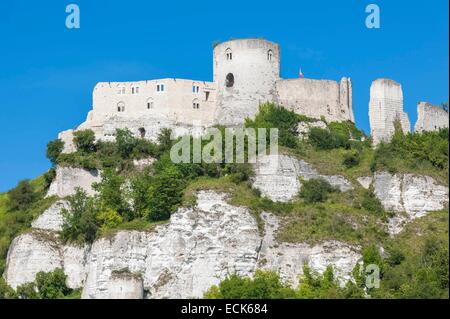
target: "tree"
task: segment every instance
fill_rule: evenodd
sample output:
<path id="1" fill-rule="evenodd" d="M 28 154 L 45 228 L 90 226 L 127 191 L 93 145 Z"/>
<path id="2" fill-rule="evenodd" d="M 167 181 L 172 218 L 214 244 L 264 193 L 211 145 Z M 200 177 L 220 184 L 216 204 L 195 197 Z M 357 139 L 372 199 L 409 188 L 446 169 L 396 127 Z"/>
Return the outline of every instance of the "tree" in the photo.
<path id="1" fill-rule="evenodd" d="M 51 272 L 40 272 L 36 274 L 36 287 L 39 293 L 40 299 L 60 299 L 69 294 L 70 294 L 71 290 L 66 285 L 66 281 L 67 277 L 64 272 L 62 268 L 58 268 Z"/>
<path id="2" fill-rule="evenodd" d="M 78 151 L 82 152 L 83 153 L 89 153 L 94 152 L 96 148 L 95 143 L 95 134 L 92 130 L 88 129 L 86 130 L 82 130 L 74 132 L 74 136 L 73 141 Z"/>
<path id="3" fill-rule="evenodd" d="M 32 202 L 37 198 L 36 194 L 28 180 L 24 180 L 20 181 L 16 187 L 8 192 L 8 196 L 9 200 L 8 203 L 9 209 L 14 211 L 27 209 Z"/>
<path id="4" fill-rule="evenodd" d="M 185 182 L 181 173 L 177 170 L 176 166 L 172 165 L 167 167 L 161 172 L 155 176 L 154 181 L 149 190 L 150 194 L 149 207 L 150 211 L 148 216 L 151 221 L 157 221 L 169 219 L 171 213 L 176 209 L 177 205 L 181 202 L 182 196 L 182 192 L 184 188 Z"/>
<path id="5" fill-rule="evenodd" d="M 47 158 L 51 161 L 53 165 L 55 165 L 59 156 L 63 150 L 64 148 L 64 142 L 59 139 L 55 139 L 57 140 L 50 141 L 47 145 L 47 149 L 46 154 Z"/>
<path id="6" fill-rule="evenodd" d="M 64 221 L 62 229 L 62 238 L 67 241 L 86 242 L 90 243 L 94 241 L 99 227 L 99 223 L 96 217 L 97 215 L 97 210 L 94 204 L 94 200 L 87 196 L 86 192 L 80 188 L 76 188 L 76 193 L 69 198 L 69 209 L 63 209 L 62 213 Z"/>
<path id="7" fill-rule="evenodd" d="M 93 184 L 93 188 L 98 192 L 98 201 L 99 207 L 103 210 L 109 208 L 117 212 L 122 216 L 129 220 L 132 217 L 128 216 L 130 210 L 129 206 L 125 197 L 125 191 L 124 187 L 125 179 L 117 173 L 112 169 L 106 169 L 102 174 L 102 178 L 101 182 Z"/>
<path id="8" fill-rule="evenodd" d="M 130 130 L 126 129 L 117 129 L 116 132 L 116 141 L 118 150 L 122 158 L 126 159 L 129 158 L 137 144 L 137 140 L 133 135 Z"/>

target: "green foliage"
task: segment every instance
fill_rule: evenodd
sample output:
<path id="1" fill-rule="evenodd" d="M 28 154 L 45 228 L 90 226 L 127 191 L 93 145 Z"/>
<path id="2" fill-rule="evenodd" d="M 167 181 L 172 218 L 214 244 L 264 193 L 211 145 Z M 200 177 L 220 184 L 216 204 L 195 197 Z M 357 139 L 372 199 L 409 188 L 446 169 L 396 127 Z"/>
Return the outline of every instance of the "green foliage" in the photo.
<path id="1" fill-rule="evenodd" d="M 294 148 L 296 147 L 298 142 L 297 131 L 297 126 L 300 121 L 313 121 L 305 117 L 300 116 L 297 114 L 284 108 L 272 103 L 266 103 L 259 106 L 259 111 L 254 120 L 246 119 L 245 126 L 249 128 L 253 128 L 257 130 L 259 128 L 277 128 L 279 136 L 279 145 Z M 269 134 L 267 134 L 267 146 L 269 142 Z"/>
<path id="2" fill-rule="evenodd" d="M 0 277 L 0 300 L 3 299 L 13 299 L 17 298 L 16 292 L 7 284 L 3 277 Z"/>
<path id="3" fill-rule="evenodd" d="M 209 299 L 281 299 L 292 298 L 296 295 L 293 289 L 282 283 L 277 273 L 270 271 L 257 270 L 253 279 L 242 277 L 236 274 L 232 274 L 225 279 L 217 286 L 213 286 L 204 293 L 204 298 Z"/>
<path id="4" fill-rule="evenodd" d="M 10 298 L 29 299 L 56 299 L 71 298 L 74 291 L 66 286 L 66 281 L 67 277 L 64 272 L 60 267 L 51 272 L 40 272 L 36 274 L 36 277 L 34 282 L 24 284 L 17 287 L 15 294 L 10 295 Z"/>
<path id="5" fill-rule="evenodd" d="M 100 225 L 101 225 L 99 230 L 100 234 L 102 234 L 106 233 L 109 229 L 113 229 L 119 226 L 123 221 L 123 220 L 122 216 L 117 213 L 117 211 L 115 211 L 110 208 L 106 208 L 106 209 L 100 212 L 96 217 Z"/>
<path id="6" fill-rule="evenodd" d="M 95 151 L 95 134 L 92 130 L 88 129 L 87 130 L 83 130 L 77 131 L 73 133 L 73 141 L 78 151 L 82 152 L 83 153 L 90 153 Z"/>
<path id="7" fill-rule="evenodd" d="M 137 144 L 138 139 L 135 138 L 131 132 L 127 129 L 117 129 L 116 134 L 116 139 L 117 149 L 122 158 L 126 159 L 130 157 Z"/>
<path id="8" fill-rule="evenodd" d="M 302 186 L 299 195 L 306 203 L 313 203 L 324 202 L 328 199 L 328 194 L 338 191 L 337 189 L 331 186 L 329 182 L 321 178 L 319 179 L 312 179 L 308 181 L 302 181 Z"/>
<path id="9" fill-rule="evenodd" d="M 102 173 L 101 177 L 102 179 L 100 183 L 93 183 L 92 188 L 98 192 L 97 203 L 97 207 L 102 210 L 110 209 L 115 211 L 128 220 L 132 219 L 129 205 L 126 199 L 125 188 L 124 184 L 126 179 L 118 174 L 118 173 L 111 169 L 107 169 Z"/>
<path id="10" fill-rule="evenodd" d="M 30 184 L 29 180 L 20 181 L 16 187 L 8 192 L 9 203 L 8 201 L 9 210 L 13 211 L 18 210 L 23 210 L 27 208 L 32 203 L 36 200 L 36 194 Z"/>
<path id="11" fill-rule="evenodd" d="M 350 168 L 357 166 L 360 162 L 360 156 L 359 152 L 355 151 L 350 151 L 346 153 L 345 152 L 343 163 L 344 166 L 349 169 Z"/>
<path id="12" fill-rule="evenodd" d="M 183 191 L 185 186 L 185 182 L 182 175 L 175 165 L 171 166 L 167 166 L 155 176 L 149 190 L 150 193 L 148 218 L 152 221 L 159 221 L 168 219 L 170 215 L 177 207 L 181 202 Z"/>
<path id="13" fill-rule="evenodd" d="M 55 139 L 57 140 L 50 141 L 47 145 L 47 149 L 46 154 L 47 158 L 51 161 L 53 165 L 55 165 L 59 156 L 63 150 L 64 148 L 64 142 L 59 139 Z"/>
<path id="14" fill-rule="evenodd" d="M 448 128 L 437 131 L 418 133 L 403 135 L 402 131 L 397 129 L 390 143 L 382 143 L 376 148 L 373 160 L 372 167 L 372 171 L 387 170 L 392 173 L 414 172 L 434 176 L 443 182 L 448 183 L 449 143 L 448 145 L 449 133 Z"/>
<path id="15" fill-rule="evenodd" d="M 127 129 L 116 129 L 116 142 L 95 141 L 95 136 L 92 135 L 92 131 L 78 131 L 74 134 L 78 136 L 77 140 L 80 145 L 77 152 L 66 154 L 60 154 L 57 160 L 58 165 L 65 165 L 75 167 L 81 167 L 88 170 L 101 169 L 117 169 L 119 172 L 133 170 L 133 159 L 139 159 L 149 157 L 159 157 L 161 154 L 160 147 L 146 139 L 134 137 L 132 133 Z"/>
<path id="16" fill-rule="evenodd" d="M 382 205 L 380 201 L 375 195 L 372 191 L 364 191 L 362 198 L 361 205 L 361 207 L 370 212 L 381 214 L 382 214 L 384 210 Z"/>
<path id="17" fill-rule="evenodd" d="M 300 279 L 298 288 L 294 289 L 288 285 L 282 283 L 278 274 L 272 271 L 258 270 L 255 273 L 254 278 L 242 277 L 236 274 L 230 275 L 217 286 L 213 286 L 204 293 L 204 298 L 209 299 L 308 299 L 326 299 L 349 298 L 364 298 L 364 291 L 349 281 L 345 287 L 341 288 L 338 281 L 335 277 L 332 266 L 328 266 L 323 274 L 313 273 L 306 263 L 303 268 L 303 275 Z"/>
<path id="18" fill-rule="evenodd" d="M 63 209 L 62 213 L 64 221 L 62 229 L 62 238 L 67 241 L 84 242 L 92 243 L 95 240 L 97 232 L 100 226 L 97 217 L 98 211 L 95 205 L 93 198 L 88 197 L 85 191 L 77 187 L 75 194 L 68 198 L 69 205 L 69 209 Z"/>

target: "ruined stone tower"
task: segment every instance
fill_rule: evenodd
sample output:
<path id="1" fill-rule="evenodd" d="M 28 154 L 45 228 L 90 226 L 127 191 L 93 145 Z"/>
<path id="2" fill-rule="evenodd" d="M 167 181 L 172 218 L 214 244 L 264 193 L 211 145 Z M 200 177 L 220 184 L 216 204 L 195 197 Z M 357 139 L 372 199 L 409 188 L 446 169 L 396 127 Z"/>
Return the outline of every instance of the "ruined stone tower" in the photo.
<path id="1" fill-rule="evenodd" d="M 370 90 L 369 119 L 370 119 L 371 135 L 373 140 L 373 144 L 376 145 L 382 142 L 389 142 L 395 131 L 395 122 L 399 121 L 402 129 L 405 134 L 410 132 L 410 122 L 407 115 L 403 110 L 403 92 L 400 84 L 390 79 L 378 79 L 372 82 Z"/>

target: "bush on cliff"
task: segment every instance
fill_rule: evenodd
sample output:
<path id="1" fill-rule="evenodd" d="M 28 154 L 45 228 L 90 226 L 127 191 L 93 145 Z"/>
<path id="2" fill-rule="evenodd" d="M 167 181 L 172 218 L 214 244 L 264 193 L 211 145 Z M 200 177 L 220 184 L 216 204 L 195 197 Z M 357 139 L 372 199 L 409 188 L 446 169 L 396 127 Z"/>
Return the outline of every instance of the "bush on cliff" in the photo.
<path id="1" fill-rule="evenodd" d="M 73 133 L 73 141 L 78 151 L 82 152 L 83 153 L 89 153 L 94 152 L 96 148 L 95 145 L 95 134 L 92 130 L 88 129 L 87 130 L 83 130 L 77 131 Z"/>
<path id="2" fill-rule="evenodd" d="M 53 165 L 55 165 L 59 156 L 63 150 L 64 148 L 64 142 L 59 139 L 55 139 L 57 140 L 50 141 L 47 145 L 47 149 L 46 154 L 47 158 L 51 161 Z"/>
<path id="3" fill-rule="evenodd" d="M 330 185 L 330 183 L 323 179 L 312 179 L 308 181 L 302 181 L 302 185 L 300 190 L 299 195 L 306 203 L 312 203 L 325 202 L 329 194 L 337 191 L 337 189 Z"/>

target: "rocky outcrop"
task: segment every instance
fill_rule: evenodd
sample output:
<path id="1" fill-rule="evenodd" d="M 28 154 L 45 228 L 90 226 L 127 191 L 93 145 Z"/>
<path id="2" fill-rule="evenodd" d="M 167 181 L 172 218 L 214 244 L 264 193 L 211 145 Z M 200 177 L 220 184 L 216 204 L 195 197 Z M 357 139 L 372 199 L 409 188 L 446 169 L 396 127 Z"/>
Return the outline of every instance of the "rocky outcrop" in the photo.
<path id="1" fill-rule="evenodd" d="M 361 258 L 359 251 L 360 248 L 336 241 L 326 241 L 320 244 L 315 245 L 311 245 L 303 243 L 280 243 L 276 241 L 276 233 L 279 227 L 279 220 L 273 215 L 263 212 L 262 217 L 265 223 L 265 235 L 263 239 L 259 260 L 259 268 L 274 270 L 278 272 L 283 280 L 297 286 L 299 275 L 303 274 L 303 267 L 306 262 L 312 269 L 321 273 L 326 270 L 327 265 L 333 266 L 336 278 L 344 285 L 351 278 L 350 275 L 356 265 Z"/>
<path id="2" fill-rule="evenodd" d="M 417 121 L 414 128 L 414 132 L 433 131 L 438 130 L 442 128 L 449 128 L 449 113 L 441 107 L 436 106 L 426 102 L 420 102 L 417 107 L 418 117 Z"/>
<path id="3" fill-rule="evenodd" d="M 137 160 L 138 159 L 134 159 L 133 162 L 134 167 L 139 171 L 142 171 L 147 167 L 151 165 L 155 162 L 155 159 L 151 157 L 147 158 L 145 158 Z"/>
<path id="4" fill-rule="evenodd" d="M 48 272 L 55 270 L 57 268 L 62 268 L 68 277 L 66 282 L 70 288 L 78 288 L 82 287 L 86 275 L 85 270 L 85 265 L 87 253 L 87 247 L 80 247 L 69 245 L 62 245 L 60 241 L 52 234 L 48 232 L 35 231 L 18 236 L 14 239 L 9 249 L 7 259 L 7 265 L 4 276 L 9 285 L 14 288 L 25 283 L 34 281 L 36 274 L 41 271 Z"/>
<path id="5" fill-rule="evenodd" d="M 319 174 L 312 166 L 304 161 L 285 155 L 265 155 L 258 157 L 255 166 L 255 176 L 253 179 L 253 187 L 259 189 L 264 196 L 274 201 L 283 202 L 287 202 L 293 199 L 298 193 L 301 187 L 300 178 L 306 180 L 322 178 L 326 180 L 332 185 L 344 192 L 353 189 L 351 183 L 341 176 L 328 176 Z"/>
<path id="6" fill-rule="evenodd" d="M 309 263 L 312 269 L 321 272 L 330 264 L 334 266 L 338 277 L 345 281 L 359 258 L 358 249 L 342 243 L 331 241 L 316 245 L 277 243 L 276 234 L 279 223 L 278 218 L 270 214 L 262 214 L 266 225 L 265 235 L 261 236 L 255 218 L 247 208 L 232 206 L 226 202 L 226 195 L 209 191 L 200 191 L 198 195 L 197 204 L 193 207 L 180 209 L 171 216 L 170 223 L 158 226 L 153 232 L 120 231 L 110 238 L 103 238 L 95 241 L 91 247 L 79 247 L 62 244 L 51 232 L 34 232 L 17 237 L 11 246 L 8 255 L 8 264 L 5 276 L 8 283 L 15 288 L 19 285 L 33 280 L 38 271 L 51 271 L 61 266 L 68 276 L 68 286 L 75 288 L 83 286 L 82 298 L 177 298 L 200 297 L 211 286 L 218 283 L 229 274 L 237 273 L 243 276 L 252 276 L 257 267 L 279 271 L 284 280 L 296 284 L 304 262 Z"/>
<path id="7" fill-rule="evenodd" d="M 373 177 L 369 176 L 367 177 L 358 177 L 357 180 L 363 188 L 368 189 L 369 189 L 373 181 Z"/>
<path id="8" fill-rule="evenodd" d="M 236 273 L 246 276 L 252 274 L 255 267 L 260 240 L 256 223 L 252 215 L 244 208 L 231 206 L 224 201 L 225 195 L 208 192 L 199 192 L 197 205 L 193 208 L 183 208 L 172 215 L 169 224 L 159 227 L 154 233 L 132 232 L 119 232 L 112 240 L 102 239 L 94 243 L 90 256 L 87 279 L 83 292 L 83 298 L 107 298 L 109 293 L 107 286 L 113 271 L 126 268 L 132 273 L 141 273 L 149 298 L 174 298 L 201 297 L 204 291 L 230 273 Z"/>
<path id="9" fill-rule="evenodd" d="M 448 196 L 449 192 L 448 187 L 437 184 L 434 179 L 428 176 L 419 176 L 411 174 L 399 174 L 393 175 L 387 172 L 380 172 L 375 174 L 373 183 L 374 193 L 387 211 L 398 212 L 405 212 L 406 215 L 399 214 L 393 217 L 390 221 L 388 229 L 389 233 L 396 234 L 402 230 L 405 223 L 413 219 L 425 216 L 428 212 L 442 210 L 448 203 Z"/>
<path id="10" fill-rule="evenodd" d="M 56 202 L 52 205 L 40 215 L 37 219 L 32 222 L 32 227 L 38 229 L 54 231 L 62 231 L 62 226 L 64 221 L 61 212 L 64 209 L 68 209 L 68 201 L 61 200 Z"/>
<path id="11" fill-rule="evenodd" d="M 62 166 L 58 166 L 56 169 L 56 176 L 50 186 L 48 191 L 47 196 L 57 196 L 61 198 L 75 194 L 76 188 L 78 187 L 86 191 L 88 195 L 96 194 L 92 187 L 93 183 L 101 181 L 100 172 L 96 170 L 89 171 L 81 168 L 68 167 Z"/>

